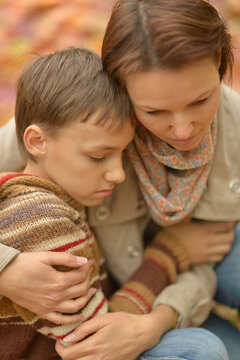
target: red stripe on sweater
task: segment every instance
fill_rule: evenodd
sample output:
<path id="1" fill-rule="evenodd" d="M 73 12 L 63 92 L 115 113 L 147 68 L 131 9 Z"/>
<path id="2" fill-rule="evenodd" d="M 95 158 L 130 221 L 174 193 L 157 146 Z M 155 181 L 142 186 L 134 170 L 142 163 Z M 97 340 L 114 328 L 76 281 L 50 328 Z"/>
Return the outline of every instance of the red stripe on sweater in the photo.
<path id="1" fill-rule="evenodd" d="M 87 241 L 88 241 L 88 237 L 85 237 L 87 238 L 77 240 L 71 243 L 66 244 L 55 248 L 48 251 L 59 252 L 64 252 L 78 245 Z"/>
<path id="2" fill-rule="evenodd" d="M 52 333 L 48 333 L 47 336 L 50 337 L 51 337 L 58 340 L 62 340 L 67 336 L 73 332 L 74 332 L 75 329 L 74 329 L 69 332 L 61 336 L 57 336 Z"/>
<path id="3" fill-rule="evenodd" d="M 8 174 L 0 178 L 0 186 L 6 181 L 12 178 L 23 176 L 32 176 L 28 174 L 14 173 L 12 174 Z"/>
<path id="4" fill-rule="evenodd" d="M 141 294 L 132 289 L 128 288 L 125 288 L 125 287 L 121 290 L 119 291 L 125 291 L 131 293 L 137 297 L 137 298 L 141 300 L 141 301 L 146 307 L 149 313 L 151 310 L 151 306 L 141 295 Z"/>
<path id="5" fill-rule="evenodd" d="M 103 299 L 100 304 L 99 304 L 95 310 L 85 321 L 89 320 L 95 316 L 100 310 L 104 305 L 107 300 L 105 299 L 107 298 L 103 298 Z M 52 333 L 48 333 L 47 336 L 50 337 L 54 337 L 55 339 L 62 340 L 67 336 L 73 332 L 74 332 L 75 329 L 74 329 L 69 332 L 61 336 L 57 336 Z"/>
<path id="6" fill-rule="evenodd" d="M 86 320 L 86 321 L 92 319 L 96 314 L 97 316 L 97 314 L 104 305 L 106 302 L 107 301 L 105 297 L 104 297 L 100 304 L 99 304 L 95 310 L 92 314 L 92 315 L 89 316 Z"/>

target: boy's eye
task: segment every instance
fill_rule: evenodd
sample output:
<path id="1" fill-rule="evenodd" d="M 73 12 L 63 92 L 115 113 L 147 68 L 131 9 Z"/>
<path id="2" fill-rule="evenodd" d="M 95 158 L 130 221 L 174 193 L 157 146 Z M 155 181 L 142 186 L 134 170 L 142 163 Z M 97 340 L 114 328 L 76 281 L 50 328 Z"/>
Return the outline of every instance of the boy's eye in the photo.
<path id="1" fill-rule="evenodd" d="M 158 110 L 155 110 L 151 111 L 147 111 L 146 113 L 150 115 L 158 115 L 162 113 L 164 111 Z"/>
<path id="2" fill-rule="evenodd" d="M 99 157 L 89 156 L 89 157 L 92 161 L 99 162 L 105 159 L 105 156 Z"/>

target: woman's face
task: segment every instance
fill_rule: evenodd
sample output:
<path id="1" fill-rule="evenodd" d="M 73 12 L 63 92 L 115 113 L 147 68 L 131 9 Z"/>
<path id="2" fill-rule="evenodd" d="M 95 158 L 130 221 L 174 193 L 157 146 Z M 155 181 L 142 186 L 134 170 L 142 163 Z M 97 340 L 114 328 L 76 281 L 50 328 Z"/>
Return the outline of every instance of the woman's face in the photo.
<path id="1" fill-rule="evenodd" d="M 169 69 L 154 69 L 150 71 L 137 73 L 129 75 L 126 80 L 126 84 L 128 92 L 134 106 L 136 115 L 140 123 L 156 136 L 178 150 L 185 151 L 193 149 L 200 143 L 203 136 L 209 126 L 217 111 L 220 99 L 220 80 L 217 66 L 211 58 L 205 59 L 175 70 Z"/>

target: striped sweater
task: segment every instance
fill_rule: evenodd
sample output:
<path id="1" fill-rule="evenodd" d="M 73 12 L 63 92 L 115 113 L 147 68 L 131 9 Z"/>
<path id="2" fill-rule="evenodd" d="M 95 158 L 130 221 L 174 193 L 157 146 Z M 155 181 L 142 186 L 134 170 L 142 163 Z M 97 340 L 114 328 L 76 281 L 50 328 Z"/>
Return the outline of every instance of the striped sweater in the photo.
<path id="1" fill-rule="evenodd" d="M 58 186 L 46 180 L 22 174 L 4 174 L 0 179 L 0 238 L 2 243 L 15 248 L 23 252 L 50 251 L 60 252 L 64 251 L 75 255 L 84 256 L 89 259 L 95 259 L 89 285 L 99 289 L 80 312 L 86 321 L 98 314 L 103 314 L 107 312 L 107 302 L 101 288 L 100 274 L 103 280 L 106 276 L 103 258 L 100 250 L 85 220 L 85 208 L 71 198 Z M 3 297 L 0 301 L 0 354 L 5 347 L 6 351 L 1 359 L 20 359 L 29 347 L 32 352 L 32 342 L 35 335 L 32 329 L 50 338 L 61 339 L 81 323 L 65 325 L 56 325 L 36 315 L 7 299 Z M 44 349 L 40 350 L 41 356 L 37 355 L 37 348 L 32 355 L 26 355 L 26 359 L 45 359 L 42 353 Z M 64 272 L 70 269 L 57 267 Z"/>
<path id="2" fill-rule="evenodd" d="M 76 255 L 94 258 L 94 266 L 89 285 L 98 288 L 97 292 L 84 308 L 80 311 L 86 320 L 98 314 L 104 314 L 107 310 L 107 303 L 102 291 L 101 287 L 107 290 L 108 285 L 106 272 L 102 254 L 86 222 L 84 208 L 59 187 L 51 182 L 33 176 L 21 174 L 0 174 L 0 236 L 1 242 L 18 250 L 31 252 L 40 251 L 66 251 Z M 110 311 L 124 311 L 137 314 L 142 314 L 150 312 L 155 299 L 164 287 L 175 281 L 177 272 L 186 270 L 189 264 L 185 252 L 176 239 L 172 238 L 167 231 L 162 231 L 146 249 L 142 265 L 132 276 L 126 284 L 110 298 L 108 303 Z M 48 338 L 61 339 L 81 323 L 61 326 L 53 324 L 45 320 L 5 298 L 0 301 L 0 349 L 3 343 L 6 351 L 1 359 L 6 360 L 18 359 L 45 360 L 58 358 L 54 350 L 54 342 Z M 57 267 L 64 272 L 69 269 Z"/>

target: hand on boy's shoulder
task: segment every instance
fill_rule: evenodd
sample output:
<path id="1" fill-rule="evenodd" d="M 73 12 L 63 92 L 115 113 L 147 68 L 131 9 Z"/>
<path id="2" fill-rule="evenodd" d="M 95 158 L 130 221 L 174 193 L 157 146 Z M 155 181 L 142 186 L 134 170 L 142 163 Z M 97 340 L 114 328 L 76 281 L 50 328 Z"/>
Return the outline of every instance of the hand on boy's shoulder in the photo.
<path id="1" fill-rule="evenodd" d="M 57 253 L 45 251 L 47 252 L 26 253 L 22 253 L 15 258 L 0 274 L 0 293 L 20 305 L 50 321 L 63 324 L 73 323 L 78 320 L 79 315 L 68 316 L 59 314 L 56 312 L 73 313 L 82 308 L 95 293 L 95 289 L 88 289 L 88 277 L 92 267 L 93 261 L 86 262 L 85 258 L 78 257 L 68 253 Z M 59 272 L 54 269 L 53 265 L 62 265 L 77 269 L 67 272 Z"/>

